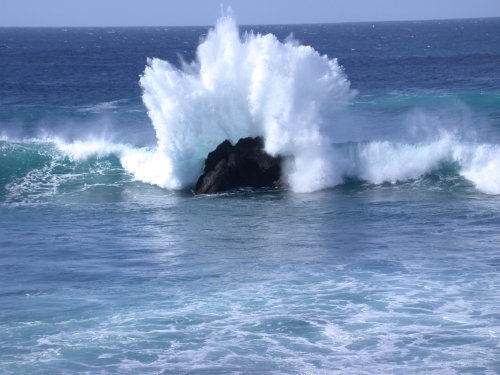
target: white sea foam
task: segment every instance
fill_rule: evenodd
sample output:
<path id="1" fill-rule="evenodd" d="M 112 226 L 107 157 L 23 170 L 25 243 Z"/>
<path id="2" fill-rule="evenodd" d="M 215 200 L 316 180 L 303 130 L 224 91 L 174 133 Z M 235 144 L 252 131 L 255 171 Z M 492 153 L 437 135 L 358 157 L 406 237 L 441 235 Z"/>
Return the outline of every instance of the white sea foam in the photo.
<path id="1" fill-rule="evenodd" d="M 433 141 L 411 144 L 382 141 L 350 142 L 326 147 L 316 153 L 305 153 L 295 160 L 295 171 L 290 174 L 290 181 L 295 191 L 301 192 L 312 191 L 343 183 L 346 177 L 358 178 L 373 184 L 381 184 L 385 182 L 395 183 L 419 178 L 426 174 L 440 171 L 444 165 L 451 165 L 460 175 L 473 183 L 480 190 L 489 194 L 500 194 L 500 178 L 497 172 L 500 168 L 500 145 L 471 143 L 461 141 L 452 134 L 443 132 L 439 138 Z M 153 148 L 139 148 L 126 144 L 115 143 L 102 139 L 89 139 L 85 141 L 66 142 L 57 138 L 16 141 L 21 143 L 54 144 L 61 154 L 53 155 L 55 162 L 64 156 L 76 161 L 82 161 L 91 158 L 104 158 L 114 154 L 119 160 L 123 168 L 138 180 L 165 188 L 174 189 L 182 189 L 184 182 L 173 173 L 174 167 L 169 156 Z M 33 184 L 33 178 L 42 173 L 45 187 L 50 180 L 53 191 L 57 180 L 64 176 L 52 176 L 53 164 L 47 164 L 42 171 L 35 170 L 27 174 L 22 186 L 38 191 Z M 25 191 L 16 184 L 16 190 Z"/>
<path id="2" fill-rule="evenodd" d="M 462 167 L 460 174 L 464 177 L 473 182 L 479 190 L 489 194 L 500 194 L 500 175 L 498 172 L 500 169 L 500 145 L 471 145 L 467 146 L 461 145 L 455 148 L 453 154 L 455 159 L 459 162 Z"/>
<path id="3" fill-rule="evenodd" d="M 232 17 L 225 16 L 221 18 L 198 48 L 196 61 L 179 69 L 170 63 L 157 59 L 148 60 L 148 65 L 140 81 L 143 91 L 143 100 L 147 108 L 158 138 L 158 152 L 171 162 L 172 170 L 164 169 L 166 187 L 184 186 L 195 182 L 201 170 L 201 160 L 219 143 L 226 139 L 235 142 L 241 137 L 263 135 L 266 140 L 265 149 L 272 154 L 295 155 L 296 164 L 289 170 L 291 183 L 294 190 L 301 191 L 317 190 L 340 182 L 331 178 L 330 141 L 322 130 L 321 109 L 325 106 L 345 105 L 354 93 L 337 61 L 321 55 L 309 46 L 302 46 L 290 38 L 282 44 L 274 35 L 246 34 L 241 38 Z"/>
<path id="4" fill-rule="evenodd" d="M 500 194 L 500 145 L 492 144 L 468 143 L 450 129 L 455 124 L 441 123 L 435 118 L 431 121 L 423 114 L 417 111 L 412 126 L 420 129 L 424 127 L 426 139 L 418 143 L 375 141 L 334 144 L 333 134 L 338 134 L 343 124 L 334 122 L 335 114 L 345 109 L 355 93 L 337 61 L 321 55 L 309 46 L 302 46 L 291 38 L 281 43 L 274 35 L 246 33 L 241 37 L 232 17 L 223 16 L 198 47 L 196 60 L 189 64 L 183 63 L 180 69 L 168 62 L 151 58 L 140 80 L 143 91 L 143 99 L 157 135 L 157 148 L 139 148 L 111 142 L 105 139 L 91 139 L 69 143 L 56 139 L 45 140 L 55 143 L 61 152 L 75 160 L 116 155 L 125 170 L 138 180 L 169 189 L 179 189 L 193 185 L 202 171 L 203 160 L 209 152 L 225 139 L 235 142 L 241 137 L 264 136 L 266 150 L 272 154 L 293 155 L 285 169 L 292 190 L 299 192 L 309 192 L 341 184 L 346 177 L 355 177 L 374 184 L 411 180 L 436 170 L 448 162 L 455 165 L 459 174 L 471 181 L 482 191 L 491 194 Z M 439 132 L 440 125 L 449 130 Z"/>
<path id="5" fill-rule="evenodd" d="M 158 152 L 154 149 L 146 148 L 135 148 L 129 145 L 123 144 L 113 143 L 103 139 L 96 139 L 84 141 L 76 141 L 72 143 L 68 143 L 56 138 L 54 141 L 60 150 L 74 160 L 84 160 L 90 157 L 105 157 L 110 155 L 114 155 L 119 158 L 120 162 L 125 170 L 133 175 L 137 180 L 167 188 L 180 188 L 180 185 L 171 174 L 171 168 L 170 160 L 163 154 Z"/>
<path id="6" fill-rule="evenodd" d="M 220 19 L 198 48 L 196 61 L 178 68 L 168 62 L 151 58 L 140 81 L 143 91 L 143 98 L 157 135 L 158 143 L 156 153 L 131 155 L 121 159 L 125 168 L 140 180 L 169 188 L 181 188 L 194 183 L 201 172 L 202 161 L 210 151 L 226 138 L 235 143 L 241 137 L 262 135 L 266 140 L 265 148 L 271 154 L 294 155 L 294 162 L 285 167 L 292 190 L 299 192 L 313 191 L 341 184 L 346 176 L 357 177 L 375 184 L 415 179 L 438 168 L 444 163 L 458 163 L 461 175 L 473 182 L 481 191 L 494 194 L 500 194 L 500 179 L 494 172 L 500 165 L 500 149 L 495 145 L 465 144 L 455 139 L 452 132 L 444 132 L 434 141 L 412 144 L 381 142 L 354 143 L 338 147 L 331 147 L 335 140 L 328 137 L 333 127 L 342 126 L 323 120 L 321 115 L 326 109 L 329 113 L 345 106 L 355 94 L 337 61 L 321 55 L 309 46 L 301 46 L 291 38 L 282 43 L 275 36 L 247 33 L 241 38 L 232 17 L 226 16 Z"/>
<path id="7" fill-rule="evenodd" d="M 345 176 L 356 177 L 375 184 L 410 180 L 419 178 L 427 173 L 438 170 L 445 163 L 457 165 L 459 174 L 475 184 L 478 189 L 489 194 L 500 194 L 500 178 L 497 172 L 500 168 L 500 146 L 493 144 L 482 144 L 461 142 L 455 139 L 452 135 L 444 133 L 437 141 L 415 144 L 408 144 L 380 142 L 352 143 L 338 149 L 334 158 L 333 165 L 343 165 L 338 170 L 339 175 L 334 178 L 338 180 Z"/>
<path id="8" fill-rule="evenodd" d="M 76 110 L 77 112 L 90 113 L 100 113 L 104 111 L 109 110 L 116 109 L 120 103 L 124 102 L 124 100 L 118 100 L 114 101 L 104 102 L 94 105 L 78 107 Z"/>
<path id="9" fill-rule="evenodd" d="M 90 157 L 105 157 L 112 154 L 119 156 L 132 147 L 121 144 L 115 144 L 103 139 L 93 139 L 85 141 L 78 140 L 72 143 L 68 143 L 56 137 L 53 141 L 59 149 L 74 160 L 84 160 Z"/>

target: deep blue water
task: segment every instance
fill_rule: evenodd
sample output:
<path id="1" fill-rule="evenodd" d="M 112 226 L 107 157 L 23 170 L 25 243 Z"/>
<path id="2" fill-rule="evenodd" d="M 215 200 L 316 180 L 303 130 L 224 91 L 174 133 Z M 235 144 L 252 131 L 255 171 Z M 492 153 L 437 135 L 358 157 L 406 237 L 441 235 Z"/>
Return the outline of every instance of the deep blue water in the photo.
<path id="1" fill-rule="evenodd" d="M 145 76 L 147 58 L 160 58 L 179 68 L 195 59 L 198 45 L 206 39 L 209 28 L 0 28 L 0 374 L 148 373 L 447 374 L 494 374 L 500 372 L 500 78 L 500 18 L 443 21 L 240 27 L 240 32 L 272 33 L 284 44 L 292 33 L 297 45 L 307 46 L 338 61 L 351 86 L 340 109 L 331 90 L 320 107 L 321 129 L 331 143 L 331 173 L 341 173 L 342 180 L 305 193 L 294 188 L 263 190 L 242 189 L 215 196 L 194 196 L 189 183 L 176 190 L 160 184 L 166 163 L 154 170 L 143 159 L 162 153 L 162 140 L 174 139 L 183 146 L 183 127 L 169 133 L 147 105 L 138 79 Z M 225 106 L 207 96 L 211 112 L 196 111 L 198 117 L 209 117 Z M 313 74 L 318 58 L 292 78 L 298 81 Z M 244 76 L 225 82 L 222 89 L 239 88 Z M 281 67 L 274 65 L 266 79 L 276 84 Z M 166 71 L 153 82 L 162 87 L 167 79 Z M 181 105 L 187 117 L 193 109 L 186 99 Z M 269 49 L 269 62 L 278 49 Z M 167 97 L 156 97 L 164 107 Z M 235 105 L 248 99 L 235 97 Z M 291 47 L 290 58 L 300 51 Z"/>

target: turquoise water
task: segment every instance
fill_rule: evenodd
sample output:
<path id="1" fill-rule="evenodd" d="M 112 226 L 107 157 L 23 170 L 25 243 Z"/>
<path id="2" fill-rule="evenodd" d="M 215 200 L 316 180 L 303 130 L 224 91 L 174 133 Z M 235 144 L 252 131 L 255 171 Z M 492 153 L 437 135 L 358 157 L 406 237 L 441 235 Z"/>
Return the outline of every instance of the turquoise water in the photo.
<path id="1" fill-rule="evenodd" d="M 171 126 L 167 117 L 154 128 L 153 111 L 141 99 L 150 86 L 138 86 L 148 57 L 158 57 L 180 67 L 177 52 L 190 62 L 207 28 L 113 29 L 0 29 L 4 55 L 1 71 L 0 150 L 0 374 L 146 373 L 421 374 L 492 374 L 500 372 L 500 254 L 498 249 L 500 216 L 499 147 L 500 72 L 498 68 L 500 24 L 498 19 L 429 22 L 252 27 L 256 32 L 275 34 L 282 43 L 291 32 L 299 43 L 336 58 L 350 83 L 343 106 L 337 106 L 338 91 L 326 91 L 325 104 L 319 110 L 321 135 L 330 141 L 324 163 L 342 180 L 329 179 L 317 190 L 303 192 L 299 183 L 287 189 L 243 189 L 214 196 L 193 196 L 189 182 L 175 190 L 163 185 L 169 164 L 147 164 L 151 157 L 177 155 L 157 140 L 173 140 L 185 148 L 188 133 L 162 133 Z M 225 118 L 216 112 L 197 113 L 204 119 Z M 305 70 L 295 75 L 296 82 L 317 70 Z M 228 109 L 205 93 L 205 102 Z M 245 76 L 234 82 L 223 87 L 240 88 Z M 183 102 L 183 114 L 191 115 L 190 102 Z M 315 56 L 306 67 L 322 65 Z M 236 96 L 235 111 L 246 101 Z M 289 59 L 299 53 L 290 46 Z M 182 170 L 174 161 L 174 174 Z"/>

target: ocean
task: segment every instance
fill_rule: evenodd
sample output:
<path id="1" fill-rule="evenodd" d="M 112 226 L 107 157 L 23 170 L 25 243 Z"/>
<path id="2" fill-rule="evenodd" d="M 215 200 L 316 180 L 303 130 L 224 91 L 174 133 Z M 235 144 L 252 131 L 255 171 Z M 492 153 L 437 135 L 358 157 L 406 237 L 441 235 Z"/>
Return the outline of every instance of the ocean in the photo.
<path id="1" fill-rule="evenodd" d="M 500 18 L 434 21 L 252 26 L 237 26 L 232 16 L 222 16 L 213 27 L 82 28 L 0 28 L 0 374 L 500 374 Z M 233 142 L 247 136 L 264 136 L 268 153 L 289 156 L 285 171 L 289 187 L 272 189 L 243 188 L 211 196 L 194 196 L 193 188 L 207 154 L 226 138 Z"/>

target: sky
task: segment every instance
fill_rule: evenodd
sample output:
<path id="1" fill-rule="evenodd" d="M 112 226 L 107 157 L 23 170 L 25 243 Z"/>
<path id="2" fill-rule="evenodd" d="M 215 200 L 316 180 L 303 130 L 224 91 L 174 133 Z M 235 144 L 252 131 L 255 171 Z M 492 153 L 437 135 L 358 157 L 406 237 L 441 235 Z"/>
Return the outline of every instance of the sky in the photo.
<path id="1" fill-rule="evenodd" d="M 0 0 L 0 27 L 25 26 L 29 27 L 42 26 L 60 27 L 139 26 L 176 26 L 213 25 L 221 14 L 221 3 L 224 8 L 230 5 L 237 21 L 240 25 L 326 23 L 410 20 L 500 17 L 500 0 Z"/>

